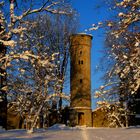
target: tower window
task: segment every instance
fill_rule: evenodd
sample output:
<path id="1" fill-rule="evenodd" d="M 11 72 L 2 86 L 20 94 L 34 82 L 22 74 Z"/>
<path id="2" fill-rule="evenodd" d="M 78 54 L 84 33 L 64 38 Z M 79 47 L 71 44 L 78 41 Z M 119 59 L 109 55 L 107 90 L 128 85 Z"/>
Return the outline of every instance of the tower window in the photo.
<path id="1" fill-rule="evenodd" d="M 84 80 L 80 79 L 80 83 L 83 83 L 83 81 Z"/>
<path id="2" fill-rule="evenodd" d="M 83 64 L 83 60 L 79 60 L 79 65 L 82 64 Z"/>
<path id="3" fill-rule="evenodd" d="M 82 55 L 82 51 L 80 51 L 80 55 Z"/>
<path id="4" fill-rule="evenodd" d="M 79 61 L 79 66 L 80 64 L 80 59 Z"/>

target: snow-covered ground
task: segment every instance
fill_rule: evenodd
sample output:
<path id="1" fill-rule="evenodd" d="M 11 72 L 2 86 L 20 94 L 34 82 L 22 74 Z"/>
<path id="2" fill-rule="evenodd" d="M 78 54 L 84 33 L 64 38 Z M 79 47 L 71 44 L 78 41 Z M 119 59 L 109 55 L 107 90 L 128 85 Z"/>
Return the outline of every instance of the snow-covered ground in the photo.
<path id="1" fill-rule="evenodd" d="M 26 131 L 24 130 L 10 130 L 8 131 L 0 130 L 0 140 L 140 140 L 140 128 L 131 128 L 125 129 L 117 128 L 108 129 L 110 128 L 95 128 L 77 127 L 71 128 L 67 127 L 64 125 L 57 124 L 47 129 L 41 129 L 35 130 L 35 132 L 31 134 L 26 133 Z"/>

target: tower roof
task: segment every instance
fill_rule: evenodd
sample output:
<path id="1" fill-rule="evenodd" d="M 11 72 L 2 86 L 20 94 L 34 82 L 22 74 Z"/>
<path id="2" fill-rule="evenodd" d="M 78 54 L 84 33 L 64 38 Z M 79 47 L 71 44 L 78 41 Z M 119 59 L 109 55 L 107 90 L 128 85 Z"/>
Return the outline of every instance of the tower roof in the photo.
<path id="1" fill-rule="evenodd" d="M 93 37 L 92 34 L 82 33 L 76 33 L 71 35 L 72 36 L 80 35 L 83 36 L 90 36 L 92 40 Z"/>

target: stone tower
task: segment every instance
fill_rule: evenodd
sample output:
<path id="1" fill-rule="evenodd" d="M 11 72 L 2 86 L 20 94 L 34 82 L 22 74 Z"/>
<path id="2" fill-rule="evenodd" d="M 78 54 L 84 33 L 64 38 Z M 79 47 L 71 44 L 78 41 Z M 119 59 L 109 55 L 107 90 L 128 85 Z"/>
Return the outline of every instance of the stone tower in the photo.
<path id="1" fill-rule="evenodd" d="M 72 125 L 81 125 L 92 126 L 92 122 L 91 99 L 91 81 L 90 66 L 90 62 L 91 44 L 92 36 L 87 34 L 81 33 L 79 34 L 75 34 L 70 37 L 71 46 L 70 51 L 70 56 L 71 60 L 70 64 L 71 68 L 70 79 L 70 86 L 71 98 L 71 102 L 70 106 L 71 106 L 70 120 Z"/>

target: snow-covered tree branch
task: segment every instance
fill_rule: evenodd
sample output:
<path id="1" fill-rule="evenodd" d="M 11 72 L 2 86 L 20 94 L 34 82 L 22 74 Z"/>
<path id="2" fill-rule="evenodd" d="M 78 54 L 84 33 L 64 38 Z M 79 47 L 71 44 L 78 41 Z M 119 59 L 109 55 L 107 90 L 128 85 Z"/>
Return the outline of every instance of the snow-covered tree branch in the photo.
<path id="1" fill-rule="evenodd" d="M 39 116 L 47 113 L 50 108 L 51 101 L 54 95 L 56 98 L 65 97 L 66 99 L 66 95 L 63 95 L 59 90 L 62 84 L 63 77 L 58 76 L 59 67 L 60 63 L 58 61 L 59 56 L 61 55 L 58 48 L 53 42 L 49 44 L 49 40 L 46 40 L 50 37 L 43 34 L 40 37 L 39 29 L 37 30 L 38 23 L 43 25 L 43 21 L 38 22 L 37 20 L 31 20 L 38 16 L 42 17 L 47 13 L 49 18 L 50 14 L 72 16 L 73 11 L 70 5 L 67 1 L 55 0 L 30 1 L 26 2 L 22 1 L 23 7 L 21 6 L 17 7 L 21 1 L 11 0 L 8 6 L 1 2 L 0 5 L 0 47 L 5 51 L 1 51 L 0 56 L 0 67 L 3 71 L 0 71 L 0 77 L 6 77 L 7 84 L 3 84 L 0 89 L 3 93 L 7 92 L 8 102 L 8 110 L 14 110 L 19 113 L 21 117 L 26 118 L 26 122 L 30 123 L 29 129 L 33 129 L 37 122 Z M 67 40 L 63 39 L 61 41 L 67 46 L 68 37 L 71 32 L 70 31 L 67 35 L 67 29 L 65 25 L 65 33 Z M 53 29 L 48 29 L 55 27 L 49 26 L 47 27 L 44 33 Z M 38 31 L 38 35 L 34 33 Z M 24 8 L 19 10 L 18 8 Z M 63 43 L 59 42 L 59 45 Z M 67 48 L 63 50 L 68 50 Z M 54 36 L 50 36 L 53 38 Z M 54 49 L 52 49 L 54 45 Z M 68 57 L 68 55 L 65 56 Z"/>
<path id="2" fill-rule="evenodd" d="M 129 114 L 134 114 L 135 110 L 131 109 L 131 106 L 134 106 L 134 101 L 136 97 L 139 93 L 140 85 L 140 25 L 140 10 L 139 12 L 140 5 L 140 1 L 138 0 L 123 0 L 119 1 L 115 1 L 115 6 L 118 12 L 117 14 L 117 18 L 113 21 L 113 20 L 107 22 L 107 26 L 108 26 L 110 30 L 107 34 L 106 41 L 106 49 L 105 51 L 107 55 L 106 60 L 108 61 L 109 65 L 107 69 L 107 72 L 105 76 L 105 81 L 107 86 L 101 86 L 97 92 L 95 94 L 97 98 L 101 98 L 99 100 L 100 105 L 105 105 L 105 104 L 109 106 L 112 104 L 117 106 L 123 110 L 126 117 L 126 123 L 128 123 L 128 118 Z M 122 119 L 122 115 L 117 110 L 120 121 Z M 115 104 L 119 102 L 119 106 Z"/>

